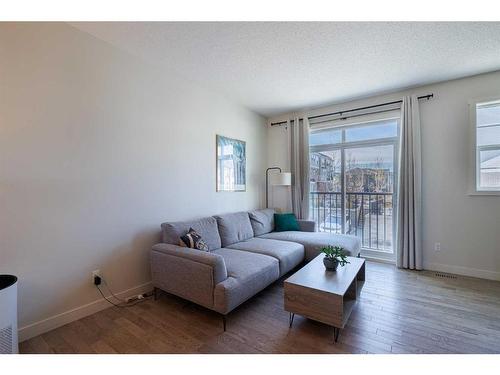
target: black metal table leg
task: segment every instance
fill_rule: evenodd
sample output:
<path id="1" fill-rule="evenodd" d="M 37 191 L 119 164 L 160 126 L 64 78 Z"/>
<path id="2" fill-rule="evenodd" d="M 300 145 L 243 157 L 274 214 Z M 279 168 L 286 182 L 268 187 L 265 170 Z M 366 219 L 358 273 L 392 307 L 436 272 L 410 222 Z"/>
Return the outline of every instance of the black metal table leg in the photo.
<path id="1" fill-rule="evenodd" d="M 295 314 L 293 313 L 289 313 L 289 327 L 291 328 L 292 326 Z"/>
<path id="2" fill-rule="evenodd" d="M 338 341 L 338 337 L 340 332 L 340 328 L 334 327 L 333 326 L 334 342 L 335 344 Z"/>

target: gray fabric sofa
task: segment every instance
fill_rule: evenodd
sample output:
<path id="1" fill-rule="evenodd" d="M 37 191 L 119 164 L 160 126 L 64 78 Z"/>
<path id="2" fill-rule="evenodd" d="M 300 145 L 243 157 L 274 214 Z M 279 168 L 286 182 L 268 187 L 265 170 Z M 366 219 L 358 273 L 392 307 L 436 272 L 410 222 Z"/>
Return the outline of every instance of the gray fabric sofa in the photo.
<path id="1" fill-rule="evenodd" d="M 225 315 L 242 303 L 305 261 L 309 261 L 319 254 L 319 248 L 328 245 L 342 245 L 351 256 L 358 256 L 360 251 L 360 240 L 352 236 L 315 232 L 315 222 L 299 220 L 300 231 L 274 232 L 274 209 L 265 209 L 248 212 L 240 212 L 214 216 L 186 222 L 162 223 L 162 242 L 153 246 L 150 257 L 152 277 L 155 294 L 159 289 L 191 301 Z M 208 252 L 178 246 L 179 240 L 191 228 L 195 229 L 202 237 L 209 247 Z"/>

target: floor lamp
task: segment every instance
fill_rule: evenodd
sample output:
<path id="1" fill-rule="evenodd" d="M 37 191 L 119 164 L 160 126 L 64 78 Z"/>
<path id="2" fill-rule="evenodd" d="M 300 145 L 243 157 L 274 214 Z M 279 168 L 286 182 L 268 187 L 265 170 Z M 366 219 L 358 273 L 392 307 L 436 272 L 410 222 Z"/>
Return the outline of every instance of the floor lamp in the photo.
<path id="1" fill-rule="evenodd" d="M 271 184 L 274 186 L 290 186 L 291 184 L 291 173 L 289 172 L 282 172 L 281 168 L 279 167 L 271 167 L 266 169 L 266 208 L 269 208 L 269 171 L 273 170 L 277 170 L 280 172 L 277 174 L 273 175 L 273 180 L 272 178 Z"/>

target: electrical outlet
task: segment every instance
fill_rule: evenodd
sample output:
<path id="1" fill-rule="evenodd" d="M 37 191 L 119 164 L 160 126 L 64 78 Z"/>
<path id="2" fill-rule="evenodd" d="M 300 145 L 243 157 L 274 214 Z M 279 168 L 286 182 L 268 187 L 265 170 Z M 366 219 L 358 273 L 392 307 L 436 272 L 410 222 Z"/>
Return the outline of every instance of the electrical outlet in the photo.
<path id="1" fill-rule="evenodd" d="M 435 253 L 436 252 L 440 252 L 441 250 L 441 244 L 440 242 L 436 242 L 434 246 Z"/>
<path id="2" fill-rule="evenodd" d="M 97 276 L 101 278 L 102 280 L 102 275 L 100 270 L 98 269 L 93 271 L 92 270 L 91 277 L 91 281 L 93 285 L 94 283 L 95 276 Z"/>

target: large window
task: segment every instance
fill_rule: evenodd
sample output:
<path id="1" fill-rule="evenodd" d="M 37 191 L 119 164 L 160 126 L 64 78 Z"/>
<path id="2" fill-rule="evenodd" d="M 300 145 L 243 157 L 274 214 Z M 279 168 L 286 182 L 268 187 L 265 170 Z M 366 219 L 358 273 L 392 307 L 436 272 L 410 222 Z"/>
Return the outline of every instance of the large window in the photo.
<path id="1" fill-rule="evenodd" d="M 352 122 L 348 125 L 333 122 L 325 124 L 322 128 L 312 126 L 310 137 L 310 216 L 315 220 L 320 231 L 355 235 L 360 238 L 363 250 L 367 255 L 385 256 L 390 258 L 394 255 L 395 213 L 394 207 L 396 196 L 396 180 L 399 127 L 399 112 L 392 113 L 392 117 L 368 121 L 365 117 L 364 122 Z"/>
<path id="2" fill-rule="evenodd" d="M 474 103 L 473 120 L 475 139 L 475 190 L 478 192 L 500 192 L 500 100 L 496 101 L 482 102 Z"/>

